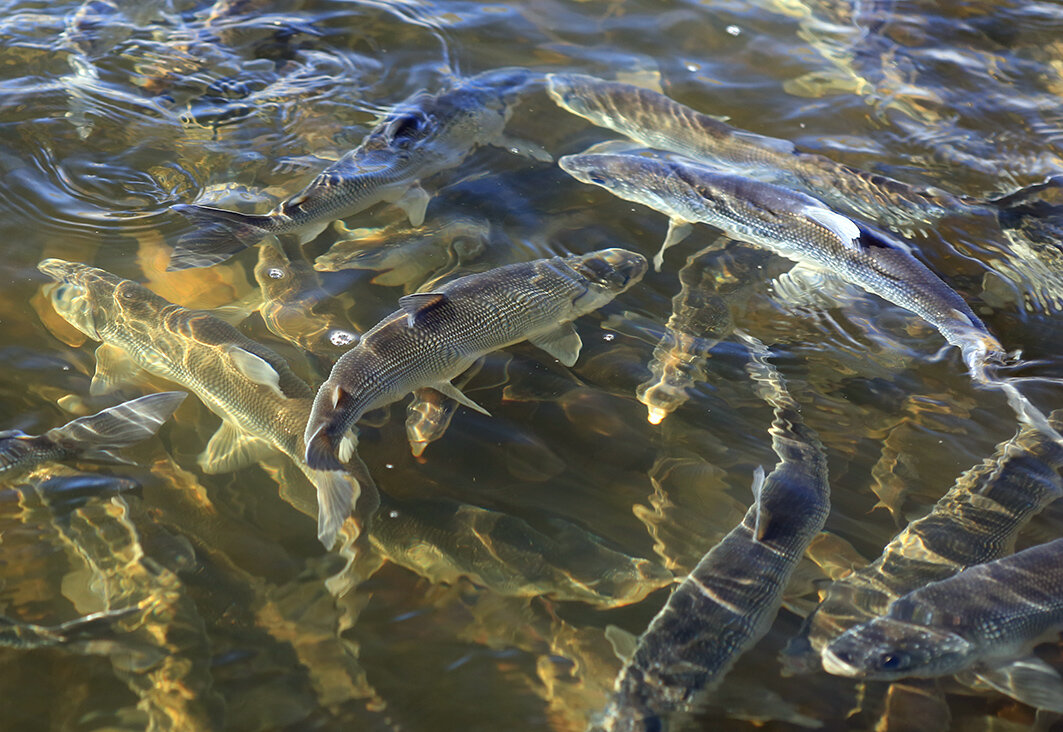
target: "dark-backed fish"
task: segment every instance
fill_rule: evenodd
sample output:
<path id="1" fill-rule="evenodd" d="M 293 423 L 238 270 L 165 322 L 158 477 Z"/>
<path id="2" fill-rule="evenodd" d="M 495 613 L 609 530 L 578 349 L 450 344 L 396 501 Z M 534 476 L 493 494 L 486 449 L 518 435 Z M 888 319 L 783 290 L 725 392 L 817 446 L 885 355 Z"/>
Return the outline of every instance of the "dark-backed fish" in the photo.
<path id="1" fill-rule="evenodd" d="M 503 131 L 513 107 L 522 94 L 541 81 L 541 75 L 520 67 L 491 70 L 462 80 L 439 94 L 420 92 L 398 105 L 356 148 L 323 171 L 300 192 L 279 203 L 270 213 L 253 215 L 193 204 L 179 204 L 172 208 L 196 223 L 198 229 L 179 240 L 171 257 L 170 270 L 207 266 L 221 262 L 269 235 L 297 234 L 303 243 L 314 238 L 331 222 L 358 213 L 383 200 L 403 205 L 414 227 L 423 222 L 429 196 L 420 185 L 420 180 L 459 164 L 480 145 L 501 145 L 513 149 L 532 149 L 526 144 L 506 138 Z M 543 153 L 531 152 L 541 158 L 549 157 Z"/>
<path id="2" fill-rule="evenodd" d="M 931 677 L 952 674 L 974 667 L 1010 663 L 1027 654 L 1038 641 L 1054 639 L 1063 628 L 1063 538 L 988 563 L 973 566 L 949 578 L 929 584 L 891 602 L 885 614 L 846 631 L 827 646 L 823 653 L 823 668 L 833 674 L 887 680 L 908 677 Z M 1037 706 L 1063 713 L 1063 701 L 1058 684 L 1046 690 Z"/>
<path id="3" fill-rule="evenodd" d="M 755 354 L 749 370 L 760 386 L 764 398 L 776 408 L 771 431 L 773 448 L 781 460 L 767 477 L 759 468 L 753 483 L 754 501 L 740 524 L 707 553 L 677 589 L 640 638 L 634 653 L 618 677 L 615 694 L 605 713 L 604 730 L 651 731 L 666 729 L 670 714 L 692 710 L 697 697 L 723 678 L 738 657 L 767 632 L 782 602 L 782 592 L 809 543 L 823 527 L 830 509 L 826 454 L 815 432 L 805 425 L 778 372 L 765 359 L 764 346 L 751 340 Z"/>
<path id="4" fill-rule="evenodd" d="M 184 392 L 163 392 L 131 400 L 89 416 L 78 418 L 60 427 L 51 429 L 39 436 L 29 435 L 17 430 L 0 431 L 0 477 L 21 473 L 36 465 L 44 462 L 80 459 L 127 462 L 113 451 L 136 443 L 153 436 L 187 396 Z"/>
<path id="5" fill-rule="evenodd" d="M 58 283 L 49 293 L 56 312 L 89 337 L 104 343 L 97 351 L 97 373 L 92 385 L 104 385 L 121 363 L 131 361 L 135 366 L 182 385 L 194 392 L 223 422 L 198 460 L 205 472 L 219 473 L 234 470 L 278 450 L 297 464 L 317 490 L 319 504 L 318 537 L 330 548 L 361 492 L 375 504 L 375 486 L 368 482 L 368 472 L 359 462 L 351 466 L 358 479 L 339 468 L 327 471 L 310 469 L 303 460 L 302 432 L 310 412 L 312 391 L 276 353 L 250 339 L 225 322 L 205 312 L 190 310 L 169 302 L 139 284 L 83 264 L 48 258 L 38 268 Z"/>
<path id="6" fill-rule="evenodd" d="M 450 383 L 483 355 L 527 339 L 568 367 L 576 363 L 582 344 L 572 320 L 596 310 L 639 281 L 648 267 L 644 256 L 621 249 L 608 249 L 585 254 L 518 263 L 455 279 L 433 291 L 408 295 L 399 299 L 400 308 L 362 336 L 358 345 L 340 358 L 317 394 L 305 434 L 307 464 L 316 469 L 336 470 L 354 450 L 355 440 L 348 432 L 365 412 L 394 402 L 415 389 L 430 387 L 466 406 L 487 413 Z"/>

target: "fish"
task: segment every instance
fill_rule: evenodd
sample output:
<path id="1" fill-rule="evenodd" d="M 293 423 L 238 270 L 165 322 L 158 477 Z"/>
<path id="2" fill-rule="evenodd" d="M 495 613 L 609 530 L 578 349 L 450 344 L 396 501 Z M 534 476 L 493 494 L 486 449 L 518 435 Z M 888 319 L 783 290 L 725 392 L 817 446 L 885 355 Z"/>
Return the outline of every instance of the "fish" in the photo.
<path id="1" fill-rule="evenodd" d="M 354 451 L 355 439 L 348 433 L 365 412 L 390 404 L 412 391 L 428 386 L 477 412 L 487 412 L 450 383 L 483 355 L 527 339 L 568 367 L 575 363 L 583 344 L 571 321 L 601 307 L 638 282 L 646 272 L 647 260 L 640 254 L 615 248 L 595 252 L 513 264 L 456 279 L 430 292 L 416 293 L 399 298 L 400 308 L 363 335 L 358 344 L 339 359 L 317 393 L 304 436 L 307 465 L 316 470 L 336 470 Z"/>
<path id="2" fill-rule="evenodd" d="M 325 471 L 309 468 L 303 460 L 302 432 L 311 411 L 313 392 L 275 352 L 248 338 L 227 323 L 206 312 L 190 310 L 167 301 L 141 285 L 88 265 L 47 258 L 37 268 L 56 282 L 48 294 L 57 313 L 90 338 L 103 343 L 97 351 L 97 372 L 90 387 L 91 392 L 107 391 L 112 379 L 111 372 L 129 363 L 189 389 L 223 421 L 197 462 L 208 473 L 228 472 L 256 461 L 262 456 L 277 451 L 291 458 L 316 488 L 319 502 L 318 537 L 329 548 L 361 496 L 369 507 L 375 503 L 376 488 L 360 460 L 350 466 L 351 474 L 341 467 Z"/>
<path id="3" fill-rule="evenodd" d="M 132 607 L 97 612 L 52 626 L 46 626 L 30 623 L 24 623 L 5 616 L 0 616 L 0 646 L 21 649 L 29 649 L 58 646 L 70 646 L 75 644 L 89 648 L 97 648 L 99 653 L 106 655 L 114 652 L 116 644 L 105 642 L 108 636 L 115 634 L 114 626 L 118 621 L 140 612 L 140 608 Z"/>
<path id="4" fill-rule="evenodd" d="M 973 214 L 1006 212 L 1009 208 L 1009 198 L 985 199 L 950 193 L 940 188 L 909 183 L 847 166 L 821 155 L 800 150 L 790 141 L 741 130 L 649 89 L 581 74 L 551 73 L 546 78 L 548 95 L 562 108 L 601 126 L 618 132 L 646 146 L 681 154 L 704 164 L 718 166 L 771 183 L 791 187 L 829 203 L 833 208 L 892 229 L 918 229 L 951 213 Z"/>
<path id="5" fill-rule="evenodd" d="M 822 655 L 823 669 L 835 675 L 887 680 L 911 677 L 929 678 L 957 673 L 969 668 L 1009 663 L 1023 656 L 1041 639 L 1054 639 L 1063 627 L 1063 539 L 1058 539 L 991 562 L 972 566 L 953 576 L 915 590 L 893 601 L 882 615 L 846 631 L 827 646 Z M 1063 713 L 1063 681 L 1057 674 L 1055 688 L 1046 688 L 1035 706 Z"/>
<path id="6" fill-rule="evenodd" d="M 188 395 L 183 392 L 163 392 L 131 400 L 89 416 L 78 418 L 38 436 L 29 435 L 17 430 L 0 430 L 0 478 L 21 474 L 36 465 L 45 462 L 80 459 L 128 462 L 112 451 L 152 437 Z"/>
<path id="7" fill-rule="evenodd" d="M 659 270 L 665 249 L 687 236 L 692 222 L 706 223 L 721 229 L 728 237 L 763 247 L 802 266 L 844 280 L 912 312 L 933 325 L 949 344 L 958 348 L 973 380 L 980 386 L 1001 390 L 1018 417 L 1062 441 L 1063 437 L 1050 426 L 1042 413 L 1008 380 L 997 378 L 992 369 L 1011 360 L 998 339 L 990 332 L 960 295 L 911 254 L 907 246 L 884 233 L 830 210 L 824 203 L 806 194 L 739 175 L 722 172 L 676 157 L 668 159 L 638 155 L 596 153 L 561 157 L 559 166 L 581 182 L 601 186 L 620 198 L 640 203 L 670 216 L 668 235 L 653 262 Z"/>
<path id="8" fill-rule="evenodd" d="M 754 501 L 739 524 L 704 555 L 639 638 L 634 652 L 618 676 L 614 693 L 600 726 L 608 732 L 667 729 L 667 719 L 676 713 L 693 711 L 696 700 L 720 681 L 739 657 L 767 632 L 782 602 L 782 593 L 809 543 L 822 529 L 830 510 L 830 490 L 825 449 L 814 431 L 803 420 L 779 373 L 766 358 L 767 348 L 748 335 L 752 356 L 749 369 L 761 396 L 773 406 L 772 446 L 780 460 L 768 476 L 758 467 L 753 482 Z"/>
<path id="9" fill-rule="evenodd" d="M 436 94 L 421 91 L 396 106 L 360 144 L 316 176 L 304 189 L 279 203 L 270 213 L 254 215 L 194 204 L 176 204 L 170 208 L 193 222 L 197 228 L 177 241 L 168 268 L 172 270 L 214 265 L 272 235 L 296 234 L 302 244 L 311 240 L 333 221 L 351 216 L 383 201 L 397 204 L 406 210 L 412 226 L 421 226 L 430 197 L 420 184 L 422 179 L 456 166 L 481 145 L 496 145 L 523 151 L 542 160 L 552 159 L 547 152 L 506 136 L 503 131 L 518 99 L 541 82 L 541 74 L 516 67 L 496 69 L 457 81 L 451 88 Z"/>

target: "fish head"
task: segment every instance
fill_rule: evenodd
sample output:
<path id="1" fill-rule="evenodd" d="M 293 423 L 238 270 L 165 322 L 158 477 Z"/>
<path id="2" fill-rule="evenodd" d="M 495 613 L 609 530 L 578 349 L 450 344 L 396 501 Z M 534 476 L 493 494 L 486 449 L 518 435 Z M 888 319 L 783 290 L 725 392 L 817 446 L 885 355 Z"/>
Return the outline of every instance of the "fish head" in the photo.
<path id="1" fill-rule="evenodd" d="M 648 261 L 642 254 L 619 248 L 613 248 L 580 255 L 576 255 L 564 258 L 563 262 L 576 273 L 586 288 L 578 298 L 580 305 L 592 305 L 593 310 L 628 289 L 642 279 L 648 268 Z"/>
<path id="2" fill-rule="evenodd" d="M 836 675 L 887 680 L 909 677 L 931 677 L 955 673 L 968 664 L 973 651 L 973 644 L 956 634 L 942 629 L 884 617 L 880 617 L 850 629 L 831 642 L 823 651 L 822 660 L 824 670 Z"/>
<path id="3" fill-rule="evenodd" d="M 662 210 L 659 203 L 664 183 L 671 177 L 672 164 L 664 159 L 641 154 L 586 153 L 561 157 L 557 163 L 562 169 L 581 182 L 602 187 L 618 197 L 651 206 Z"/>
<path id="4" fill-rule="evenodd" d="M 603 104 L 602 90 L 610 88 L 617 85 L 588 75 L 580 74 L 550 73 L 546 78 L 548 95 L 560 106 L 580 116 L 591 119 L 601 119 L 608 116 L 608 110 Z"/>
<path id="5" fill-rule="evenodd" d="M 114 285 L 119 280 L 101 270 L 83 264 L 51 258 L 39 263 L 38 269 L 56 282 L 46 287 L 45 293 L 51 301 L 56 312 L 76 328 L 94 340 L 102 340 L 97 328 L 100 314 L 96 304 L 103 300 L 114 301 Z"/>

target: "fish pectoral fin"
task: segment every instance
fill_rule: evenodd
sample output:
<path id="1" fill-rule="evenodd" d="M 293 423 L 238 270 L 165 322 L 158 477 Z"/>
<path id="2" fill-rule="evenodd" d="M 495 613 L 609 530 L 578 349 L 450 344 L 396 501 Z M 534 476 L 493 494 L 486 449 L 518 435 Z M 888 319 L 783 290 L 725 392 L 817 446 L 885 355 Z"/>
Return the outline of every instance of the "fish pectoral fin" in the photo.
<path id="1" fill-rule="evenodd" d="M 1063 713 L 1063 679 L 1053 667 L 1036 656 L 1031 655 L 997 667 L 979 669 L 973 672 L 973 676 L 1000 692 L 1032 707 Z"/>
<path id="2" fill-rule="evenodd" d="M 676 218 L 670 218 L 668 229 L 665 239 L 659 251 L 654 257 L 653 262 L 655 270 L 659 272 L 663 264 L 663 259 L 665 250 L 683 241 L 691 232 L 693 228 L 691 222 Z"/>
<path id="3" fill-rule="evenodd" d="M 443 293 L 433 292 L 414 293 L 401 297 L 398 302 L 399 306 L 407 315 L 407 325 L 412 328 L 416 323 L 417 319 L 429 311 L 441 305 L 447 301 L 447 296 Z"/>
<path id="4" fill-rule="evenodd" d="M 226 421 L 221 426 L 210 439 L 206 448 L 199 456 L 197 461 L 203 471 L 209 474 L 218 474 L 230 472 L 255 463 L 274 452 L 274 448 L 266 441 L 248 434 Z"/>
<path id="5" fill-rule="evenodd" d="M 497 147 L 503 148 L 515 154 L 542 162 L 547 163 L 553 163 L 553 156 L 544 148 L 536 143 L 526 140 L 505 135 L 500 135 L 492 144 Z"/>
<path id="6" fill-rule="evenodd" d="M 463 405 L 487 416 L 491 416 L 487 410 L 472 400 L 456 387 L 448 381 L 444 381 L 431 385 L 431 388 Z"/>
<path id="7" fill-rule="evenodd" d="M 104 343 L 98 347 L 95 353 L 97 363 L 96 370 L 91 382 L 89 390 L 90 395 L 95 396 L 103 395 L 116 391 L 120 386 L 133 380 L 140 370 L 139 366 L 132 360 L 126 351 L 116 346 Z"/>
<path id="8" fill-rule="evenodd" d="M 754 538 L 758 541 L 762 541 L 766 535 L 771 522 L 771 513 L 762 507 L 761 500 L 763 488 L 765 481 L 765 472 L 763 466 L 758 466 L 754 472 L 751 488 L 754 498 L 754 505 L 756 508 L 756 513 L 753 532 Z"/>
<path id="9" fill-rule="evenodd" d="M 604 634 L 611 646 L 614 653 L 620 661 L 627 664 L 634 655 L 637 648 L 638 638 L 636 635 L 617 626 L 612 624 L 608 624 L 605 629 Z"/>
<path id="10" fill-rule="evenodd" d="M 577 360 L 582 346 L 582 342 L 573 324 L 569 321 L 546 333 L 537 335 L 528 339 L 530 343 L 545 351 L 567 367 L 573 366 Z"/>
<path id="11" fill-rule="evenodd" d="M 861 233 L 860 229 L 852 220 L 847 217 L 825 208 L 814 206 L 806 206 L 801 211 L 804 215 L 823 226 L 835 234 L 846 248 L 853 250 L 861 250 L 860 243 Z"/>
<path id="12" fill-rule="evenodd" d="M 424 222 L 427 206 L 431 197 L 420 184 L 416 183 L 407 189 L 403 195 L 394 202 L 396 206 L 405 211 L 412 227 L 420 227 Z"/>
<path id="13" fill-rule="evenodd" d="M 259 356 L 237 346 L 230 346 L 227 351 L 236 369 L 252 382 L 268 387 L 282 397 L 286 396 L 281 389 L 279 383 L 279 375 L 272 365 Z"/>

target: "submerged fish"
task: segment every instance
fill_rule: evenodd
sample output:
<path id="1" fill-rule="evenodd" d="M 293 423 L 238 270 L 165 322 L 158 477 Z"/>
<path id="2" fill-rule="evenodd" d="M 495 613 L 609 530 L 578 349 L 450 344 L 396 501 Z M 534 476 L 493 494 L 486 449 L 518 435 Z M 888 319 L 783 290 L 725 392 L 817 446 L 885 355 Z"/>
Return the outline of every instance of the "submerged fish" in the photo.
<path id="1" fill-rule="evenodd" d="M 880 679 L 938 676 L 955 673 L 977 665 L 991 667 L 999 663 L 1010 663 L 1027 653 L 1038 640 L 1054 638 L 1063 627 L 1063 539 L 1058 539 L 989 563 L 973 566 L 949 578 L 924 586 L 892 602 L 884 615 L 850 629 L 829 644 L 823 653 L 823 668 L 832 674 Z M 1045 692 L 1036 706 L 1063 713 L 1063 704 L 1058 684 Z"/>
<path id="2" fill-rule="evenodd" d="M 541 76 L 525 68 L 507 68 L 488 71 L 460 81 L 451 88 L 438 94 L 420 92 L 398 105 L 357 147 L 320 173 L 305 189 L 283 201 L 267 214 L 251 215 L 194 204 L 179 204 L 172 208 L 193 221 L 199 227 L 176 244 L 169 269 L 209 266 L 221 262 L 269 235 L 297 234 L 303 243 L 315 238 L 330 222 L 356 214 L 381 201 L 401 203 L 414 227 L 422 224 L 429 196 L 419 184 L 422 179 L 460 164 L 468 155 L 481 145 L 501 145 L 511 149 L 525 149 L 542 160 L 549 157 L 526 144 L 509 139 L 502 133 L 515 103 L 530 87 L 541 82 Z"/>
<path id="3" fill-rule="evenodd" d="M 576 363 L 582 343 L 571 321 L 604 305 L 640 280 L 648 267 L 644 256 L 621 249 L 609 249 L 590 253 L 514 264 L 452 280 L 435 291 L 408 295 L 398 300 L 401 308 L 364 334 L 358 345 L 338 360 L 326 382 L 319 388 L 305 434 L 307 464 L 316 469 L 335 470 L 352 453 L 355 443 L 348 432 L 365 412 L 391 403 L 417 388 L 429 387 L 475 410 L 487 413 L 450 383 L 483 355 L 527 339 L 568 367 Z"/>
<path id="4" fill-rule="evenodd" d="M 722 679 L 739 656 L 767 632 L 782 602 L 782 593 L 807 546 L 823 527 L 830 509 L 826 455 L 817 435 L 805 425 L 777 371 L 764 359 L 764 345 L 754 342 L 754 357 L 749 370 L 761 387 L 764 398 L 776 407 L 771 431 L 773 448 L 781 460 L 766 478 L 759 468 L 754 481 L 754 501 L 740 524 L 707 553 L 677 589 L 640 638 L 634 653 L 618 677 L 615 696 L 605 712 L 604 730 L 665 730 L 667 718 L 676 712 L 691 711 L 697 696 Z"/>
<path id="5" fill-rule="evenodd" d="M 131 445 L 151 437 L 174 412 L 187 395 L 182 392 L 163 392 L 131 400 L 89 416 L 78 418 L 61 427 L 51 429 L 39 436 L 29 435 L 17 430 L 0 431 L 0 478 L 20 473 L 42 462 L 69 460 L 75 458 L 126 462 L 112 451 Z"/>
<path id="6" fill-rule="evenodd" d="M 675 152 L 706 163 L 719 165 L 761 180 L 792 187 L 820 198 L 836 208 L 890 227 L 920 227 L 951 212 L 1006 211 L 1007 200 L 984 200 L 952 194 L 932 186 L 914 185 L 847 166 L 820 155 L 798 150 L 792 142 L 737 129 L 649 89 L 579 74 L 548 74 L 547 91 L 559 106 L 600 126 L 612 129 L 649 147 Z"/>
<path id="7" fill-rule="evenodd" d="M 208 313 L 190 310 L 167 301 L 143 286 L 91 266 L 49 258 L 39 264 L 39 269 L 59 283 L 49 293 L 56 312 L 92 339 L 104 342 L 97 352 L 97 371 L 92 388 L 104 386 L 118 363 L 130 360 L 138 367 L 191 389 L 223 422 L 198 461 L 206 472 L 220 473 L 234 470 L 276 450 L 286 454 L 297 464 L 317 490 L 319 504 L 318 537 L 330 548 L 359 496 L 359 486 L 371 503 L 375 503 L 375 489 L 359 460 L 351 467 L 356 477 L 337 469 L 326 471 L 310 469 L 302 459 L 301 435 L 310 411 L 312 392 L 279 356 Z"/>
<path id="8" fill-rule="evenodd" d="M 24 649 L 31 649 L 54 646 L 70 646 L 75 644 L 79 647 L 93 648 L 102 655 L 108 655 L 115 652 L 115 643 L 107 643 L 108 638 L 118 634 L 114 626 L 117 622 L 142 611 L 137 607 L 132 607 L 93 613 L 53 626 L 45 626 L 29 623 L 23 623 L 4 616 L 0 616 L 0 646 Z"/>
<path id="9" fill-rule="evenodd" d="M 558 164 L 576 179 L 603 187 L 618 197 L 647 205 L 670 216 L 669 233 L 654 263 L 660 266 L 664 249 L 685 237 L 694 221 L 718 227 L 734 239 L 762 246 L 803 266 L 823 270 L 913 312 L 932 324 L 951 344 L 959 348 L 973 376 L 984 382 L 987 361 L 1003 361 L 1006 352 L 996 338 L 991 335 L 966 302 L 899 242 L 830 210 L 825 204 L 808 195 L 746 177 L 726 173 L 681 160 L 610 154 L 564 156 Z"/>

